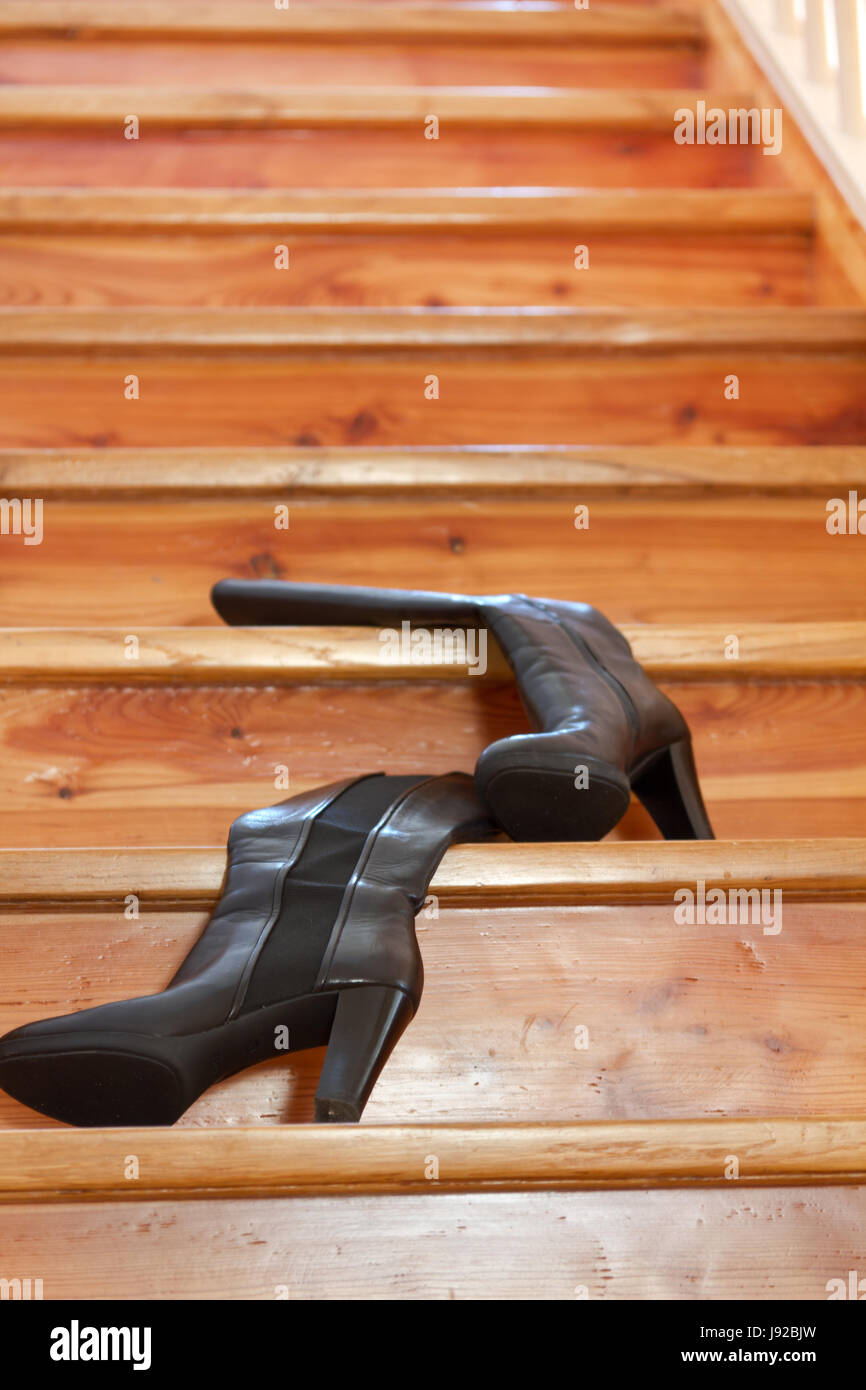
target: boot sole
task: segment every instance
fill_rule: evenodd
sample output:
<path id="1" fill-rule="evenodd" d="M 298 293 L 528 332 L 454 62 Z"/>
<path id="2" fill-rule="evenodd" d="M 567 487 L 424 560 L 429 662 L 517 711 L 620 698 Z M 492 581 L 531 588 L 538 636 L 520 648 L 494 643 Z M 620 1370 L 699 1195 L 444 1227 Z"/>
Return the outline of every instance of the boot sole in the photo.
<path id="1" fill-rule="evenodd" d="M 119 1032 L 85 1030 L 9 1040 L 0 1045 L 0 1087 L 15 1099 L 41 1113 L 74 1126 L 113 1126 L 172 1125 L 206 1089 L 219 1081 L 257 1063 L 328 1043 L 339 997 L 337 992 L 303 996 L 277 1005 L 268 1006 L 202 1033 L 178 1036 L 151 1036 Z M 288 1028 L 288 1047 L 279 1050 L 275 1045 L 276 1028 Z"/>
<path id="2" fill-rule="evenodd" d="M 513 840 L 532 842 L 559 841 L 597 841 L 610 832 L 622 818 L 631 802 L 629 780 L 614 768 L 589 764 L 589 785 L 585 788 L 576 788 L 573 768 L 568 771 L 535 767 L 518 767 L 495 773 L 480 791 L 494 819 Z"/>

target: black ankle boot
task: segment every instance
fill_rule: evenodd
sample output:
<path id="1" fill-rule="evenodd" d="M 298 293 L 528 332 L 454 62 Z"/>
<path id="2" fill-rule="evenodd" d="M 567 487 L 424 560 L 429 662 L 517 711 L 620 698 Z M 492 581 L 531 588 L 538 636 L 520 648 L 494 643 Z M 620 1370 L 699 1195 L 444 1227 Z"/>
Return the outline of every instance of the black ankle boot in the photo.
<path id="1" fill-rule="evenodd" d="M 456 773 L 432 778 L 375 775 L 337 783 L 240 817 L 231 828 L 225 889 L 206 929 L 164 992 L 22 1026 L 0 1039 L 0 1086 L 18 1100 L 57 1119 L 82 1126 L 172 1124 L 210 1085 L 260 1060 L 329 1043 L 314 1105 L 318 1121 L 357 1121 L 386 1059 L 417 1008 L 424 976 L 413 924 L 436 867 L 451 842 L 486 838 L 495 832 L 467 775 Z"/>
<path id="2" fill-rule="evenodd" d="M 472 596 L 265 581 L 225 580 L 215 586 L 211 595 L 216 610 L 228 623 L 251 625 L 395 625 L 405 620 L 428 626 L 490 628 L 514 672 L 521 698 L 535 732 L 502 739 L 484 750 L 476 765 L 476 785 L 496 822 L 515 840 L 597 840 L 613 829 L 628 808 L 631 790 L 643 802 L 666 839 L 714 839 L 699 787 L 688 726 L 677 708 L 653 683 L 633 657 L 627 640 L 598 610 L 583 604 L 534 599 L 522 595 Z"/>

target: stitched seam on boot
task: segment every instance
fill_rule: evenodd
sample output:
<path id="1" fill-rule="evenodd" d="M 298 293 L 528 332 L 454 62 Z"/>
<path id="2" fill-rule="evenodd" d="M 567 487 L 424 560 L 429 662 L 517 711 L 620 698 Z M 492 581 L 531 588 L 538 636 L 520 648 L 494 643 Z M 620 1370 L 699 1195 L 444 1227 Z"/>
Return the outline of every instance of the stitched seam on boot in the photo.
<path id="1" fill-rule="evenodd" d="M 256 965 L 282 909 L 283 891 L 287 875 L 297 862 L 305 847 L 315 821 L 342 793 L 337 793 L 321 799 L 307 812 L 289 857 L 278 873 L 274 886 L 271 911 L 245 963 L 226 1022 L 237 1017 L 246 997 Z M 355 780 L 366 780 L 362 777 Z"/>
<path id="2" fill-rule="evenodd" d="M 561 630 L 576 649 L 589 658 L 600 674 L 622 703 L 632 734 L 632 750 L 640 729 L 640 720 L 636 707 L 626 689 L 612 672 L 608 671 L 587 641 L 581 637 L 577 638 L 566 626 L 554 610 L 547 608 L 543 600 L 528 598 L 529 603 L 552 620 Z"/>
<path id="3" fill-rule="evenodd" d="M 421 788 L 437 780 L 436 775 L 424 779 L 408 789 L 386 811 L 368 835 L 352 876 L 346 886 L 344 897 L 325 950 L 318 974 L 313 986 L 313 993 L 325 989 L 328 974 L 350 916 L 353 898 L 373 850 L 380 834 L 408 798 Z M 407 900 L 411 906 L 412 900 L 407 893 Z"/>

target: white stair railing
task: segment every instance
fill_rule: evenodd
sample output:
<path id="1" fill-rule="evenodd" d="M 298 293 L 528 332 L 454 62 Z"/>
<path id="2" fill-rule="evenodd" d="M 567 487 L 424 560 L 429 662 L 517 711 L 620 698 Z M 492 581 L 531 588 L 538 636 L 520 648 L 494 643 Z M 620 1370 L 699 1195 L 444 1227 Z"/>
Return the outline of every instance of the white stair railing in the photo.
<path id="1" fill-rule="evenodd" d="M 841 127 L 852 135 L 866 133 L 866 5 L 863 0 L 775 0 L 772 27 L 782 37 L 799 41 L 802 55 L 802 69 L 810 81 L 821 84 L 835 83 Z M 742 8 L 754 9 L 751 4 Z"/>
<path id="2" fill-rule="evenodd" d="M 866 0 L 720 0 L 743 33 L 761 63 L 833 174 L 862 216 L 866 207 Z"/>
<path id="3" fill-rule="evenodd" d="M 838 61 L 838 87 L 841 116 L 844 128 L 853 135 L 866 136 L 866 0 L 834 0 L 835 31 Z"/>

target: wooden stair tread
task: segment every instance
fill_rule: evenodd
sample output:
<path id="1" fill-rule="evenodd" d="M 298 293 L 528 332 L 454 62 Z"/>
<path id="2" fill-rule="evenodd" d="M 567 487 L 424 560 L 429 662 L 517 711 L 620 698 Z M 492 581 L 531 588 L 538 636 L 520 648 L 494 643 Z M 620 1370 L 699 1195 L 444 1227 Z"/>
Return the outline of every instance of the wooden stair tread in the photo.
<path id="1" fill-rule="evenodd" d="M 866 840 L 859 838 L 687 842 L 615 842 L 532 845 L 511 843 L 455 846 L 448 851 L 429 888 L 443 908 L 672 902 L 676 888 L 703 880 L 707 889 L 750 884 L 769 890 L 780 888 L 787 901 L 866 900 Z M 67 910 L 99 906 L 115 911 L 128 892 L 135 891 L 143 911 L 212 906 L 219 895 L 227 860 L 224 848 L 89 848 L 0 850 L 0 910 L 36 906 Z"/>
<path id="2" fill-rule="evenodd" d="M 807 1121 L 758 1118 L 574 1123 L 405 1126 L 370 1125 L 329 1127 L 302 1124 L 285 1127 L 163 1131 L 143 1129 L 0 1132 L 0 1202 L 175 1198 L 223 1195 L 267 1197 L 282 1193 L 314 1195 L 383 1191 L 392 1193 L 580 1188 L 614 1188 L 701 1185 L 724 1187 L 731 1153 L 739 1157 L 739 1186 L 805 1182 L 862 1183 L 866 1174 L 866 1121 L 828 1118 Z M 132 1184 L 124 1174 L 124 1161 L 131 1151 L 139 1158 L 140 1178 Z M 438 1158 L 438 1177 L 433 1185 L 429 1176 L 430 1154 Z"/>
<path id="3" fill-rule="evenodd" d="M 173 628 L 137 626 L 132 634 L 137 640 L 137 657 L 130 659 L 129 628 L 0 628 L 0 683 L 150 683 L 165 681 L 175 684 L 408 680 L 416 681 L 473 679 L 461 648 L 444 640 L 441 650 L 422 659 L 417 652 L 387 650 L 375 629 L 358 627 Z M 620 625 L 639 661 L 654 679 L 739 681 L 759 678 L 773 680 L 862 678 L 866 673 L 866 623 L 858 621 L 813 623 L 753 623 L 736 625 L 740 653 L 735 660 L 725 654 L 731 632 L 721 625 Z M 491 638 L 486 672 L 475 679 L 507 680 L 509 670 Z"/>
<path id="4" fill-rule="evenodd" d="M 137 1211 L 122 1201 L 12 1205 L 4 1208 L 4 1227 L 21 1269 L 42 1272 L 45 1299 L 95 1298 L 253 1300 L 411 1299 L 630 1300 L 645 1298 L 694 1301 L 697 1288 L 704 1299 L 733 1300 L 796 1299 L 825 1299 L 833 1286 L 847 1294 L 850 1272 L 862 1268 L 864 1186 L 778 1186 L 735 1193 L 736 1182 L 723 1189 L 632 1192 L 421 1193 L 402 1197 L 342 1194 L 337 1197 L 163 1201 Z"/>
<path id="5" fill-rule="evenodd" d="M 308 1126 L 319 1054 L 252 1069 L 206 1094 L 173 1131 L 67 1131 L 0 1095 L 0 1192 L 7 1246 L 46 1280 L 45 1296 L 266 1297 L 376 1295 L 611 1297 L 825 1297 L 828 1279 L 856 1268 L 866 1194 L 863 1017 L 856 973 L 866 893 L 863 738 L 866 625 L 854 581 L 857 539 L 827 540 L 821 501 L 866 487 L 864 376 L 863 241 L 789 124 L 781 160 L 752 149 L 675 149 L 676 107 L 775 105 L 714 3 L 562 6 L 533 11 L 453 6 L 262 4 L 10 0 L 0 10 L 0 135 L 10 187 L 0 190 L 1 299 L 53 307 L 1 310 L 0 490 L 48 499 L 43 549 L 4 548 L 7 609 L 47 625 L 0 631 L 5 844 L 52 843 L 53 849 L 0 849 L 0 925 L 8 969 L 2 1026 L 161 986 L 220 892 L 229 818 L 272 799 L 276 759 L 291 760 L 291 792 L 368 767 L 463 766 L 521 716 L 498 650 L 477 684 L 459 662 L 387 665 L 374 630 L 203 628 L 212 571 L 342 579 L 374 582 L 480 588 L 511 566 L 507 583 L 536 592 L 542 577 L 614 610 L 638 654 L 656 679 L 676 681 L 722 841 L 654 842 L 635 804 L 614 839 L 600 844 L 455 846 L 432 882 L 443 920 L 418 923 L 429 977 L 424 1010 L 392 1057 L 358 1129 Z M 672 894 L 694 883 L 778 888 L 792 904 L 780 939 L 751 928 L 672 927 Z M 610 260 L 578 312 L 501 308 L 555 301 L 559 237 L 569 246 L 598 237 Z M 310 257 L 286 298 L 258 278 L 256 232 Z M 585 548 L 570 525 L 570 502 L 594 502 Z M 292 533 L 274 538 L 270 500 L 292 500 Z M 442 402 L 421 405 L 421 380 L 442 361 Z M 116 274 L 128 249 L 137 302 L 125 307 Z M 569 1029 L 585 1020 L 594 1035 L 590 1058 L 575 1051 Z M 375 254 L 402 272 L 392 308 Z M 122 402 L 123 373 L 142 371 L 141 401 Z M 483 312 L 401 309 L 407 301 L 472 305 Z M 472 255 L 500 284 L 482 304 Z M 725 373 L 742 374 L 742 401 L 721 403 Z M 427 114 L 443 120 L 442 142 L 420 145 Z M 143 121 L 139 146 L 120 138 L 130 110 Z M 177 267 L 207 244 L 185 289 Z M 140 895 L 143 923 L 123 916 L 128 893 Z M 535 279 L 515 269 L 537 247 Z M 650 246 L 656 258 L 616 280 Z"/>
<path id="6" fill-rule="evenodd" d="M 623 496 L 617 488 L 534 495 L 398 491 L 367 499 L 352 492 L 295 497 L 277 492 L 138 496 L 133 526 L 125 493 L 58 498 L 41 489 L 38 473 L 28 498 L 44 499 L 40 547 L 21 534 L 4 537 L 3 592 L 9 622 L 47 628 L 112 629 L 221 627 L 208 599 L 212 584 L 229 575 L 392 587 L 398 579 L 408 587 L 477 593 L 526 592 L 593 603 L 618 624 L 705 628 L 711 640 L 740 632 L 741 624 L 860 622 L 866 619 L 860 535 L 828 535 L 828 499 L 836 499 L 848 521 L 849 494 L 838 474 L 821 489 L 743 488 L 730 490 L 649 488 Z M 517 573 L 508 553 L 519 526 L 522 565 Z M 576 505 L 587 506 L 588 530 L 575 530 Z M 147 404 L 120 404 L 130 420 Z M 119 396 L 122 368 L 106 388 Z M 196 467 L 204 474 L 208 455 L 203 449 Z"/>
<path id="7" fill-rule="evenodd" d="M 507 316 L 427 313 L 372 316 L 303 312 L 219 311 L 206 322 L 196 310 L 157 314 L 123 309 L 106 313 L 0 311 L 0 356 L 0 447 L 273 445 L 342 446 L 567 445 L 585 441 L 598 445 L 862 445 L 866 432 L 866 320 L 861 312 L 785 311 L 775 314 L 678 311 L 671 319 L 649 312 L 531 317 L 510 322 Z M 59 361 L 53 410 L 45 411 L 46 357 Z M 129 373 L 140 376 L 140 399 L 131 402 L 123 393 Z M 424 390 L 429 373 L 439 376 L 440 398 L 432 402 Z M 732 371 L 741 380 L 740 398 L 732 402 L 725 390 Z"/>
<path id="8" fill-rule="evenodd" d="M 623 126 L 638 110 L 633 97 L 623 109 L 614 102 L 594 98 L 583 106 L 584 124 L 448 124 L 446 139 L 425 141 L 421 120 L 392 125 L 334 123 L 308 127 L 299 139 L 303 124 L 268 127 L 265 139 L 261 127 L 196 127 L 184 122 L 145 127 L 148 136 L 134 143 L 119 137 L 128 108 L 102 108 L 107 122 L 68 124 L 67 115 L 75 103 L 74 89 L 66 88 L 70 95 L 43 123 L 25 125 L 9 100 L 9 121 L 0 123 L 6 180 L 16 186 L 54 187 L 208 188 L 216 186 L 341 189 L 502 187 L 504 170 L 510 187 L 571 185 L 577 167 L 587 187 L 667 189 L 671 187 L 760 186 L 770 174 L 757 146 L 677 146 L 671 136 L 673 121 L 670 93 L 660 99 L 658 127 Z M 38 88 L 31 88 L 30 110 L 47 115 Z"/>
<path id="9" fill-rule="evenodd" d="M 677 109 L 694 108 L 697 100 L 727 110 L 753 106 L 748 94 L 726 91 L 655 89 L 533 89 L 517 92 L 507 87 L 307 87 L 215 90 L 191 87 L 46 84 L 0 86 L 0 131 L 62 127 L 65 132 L 109 127 L 121 132 L 130 112 L 135 114 L 143 126 L 230 130 L 416 127 L 422 139 L 424 123 L 430 114 L 453 127 L 520 128 L 525 132 L 556 129 L 652 132 L 667 132 L 672 143 Z"/>
<path id="10" fill-rule="evenodd" d="M 564 231 L 578 233 L 615 231 L 675 237 L 685 232 L 713 236 L 761 233 L 810 235 L 814 225 L 814 201 L 810 194 L 784 188 L 724 189 L 609 190 L 560 187 L 554 190 L 372 189 L 367 191 L 303 189 L 41 189 L 0 187 L 0 229 L 41 229 L 66 232 L 122 230 L 166 232 L 264 230 L 284 232 L 326 231 L 330 234 L 397 231 Z"/>
<path id="11" fill-rule="evenodd" d="M 638 192 L 559 199 L 555 194 L 509 197 L 433 194 L 372 198 L 366 208 L 360 195 L 239 195 L 236 210 L 228 196 L 174 200 L 171 193 L 156 193 L 155 207 L 144 190 L 98 196 L 37 193 L 33 201 L 20 189 L 0 202 L 0 298 L 6 304 L 116 306 L 359 306 L 574 307 L 739 307 L 849 305 L 853 295 L 842 266 L 828 261 L 811 229 L 812 209 L 807 199 L 800 206 L 772 190 L 754 200 L 669 191 L 661 199 Z"/>
<path id="12" fill-rule="evenodd" d="M 426 902 L 415 923 L 426 974 L 423 1003 L 380 1078 L 364 1116 L 366 1124 L 592 1121 L 773 1117 L 806 1121 L 832 1116 L 863 1120 L 866 1000 L 859 982 L 866 903 L 831 896 L 791 902 L 781 889 L 722 923 L 687 922 L 675 913 L 674 892 L 654 903 L 465 904 L 462 910 Z M 135 885 L 113 904 L 17 906 L 0 914 L 4 975 L 0 1030 L 163 989 L 203 931 L 208 910 L 194 905 L 135 912 Z M 195 1102 L 176 1129 L 304 1123 L 312 1118 L 322 1050 L 279 1056 L 211 1088 Z M 30 1130 L 57 1126 L 0 1092 L 0 1127 Z"/>
<path id="13" fill-rule="evenodd" d="M 320 681 L 227 684 L 151 682 L 136 685 L 121 675 L 111 684 L 30 680 L 0 686 L 3 755 L 0 761 L 0 844 L 7 847 L 107 845 L 222 845 L 232 820 L 246 810 L 344 778 L 383 769 L 393 774 L 470 770 L 488 743 L 527 727 L 514 683 L 477 680 Z M 711 682 L 679 682 L 666 687 L 692 729 L 701 781 L 717 833 L 723 840 L 846 837 L 866 824 L 866 682 L 854 680 L 739 681 L 726 676 Z M 651 841 L 657 834 L 644 810 L 634 802 L 614 834 L 616 841 Z"/>
<path id="14" fill-rule="evenodd" d="M 710 353 L 735 347 L 740 351 L 789 353 L 812 356 L 830 353 L 866 354 L 866 308 L 674 309 L 514 309 L 510 310 L 323 308 L 239 308 L 235 309 L 77 308 L 0 308 L 0 351 L 4 356 L 57 352 L 108 354 L 122 352 L 308 352 L 322 351 L 342 355 L 436 350 L 449 351 L 550 354 L 569 353 L 671 354 L 691 350 Z"/>
<path id="15" fill-rule="evenodd" d="M 828 495 L 828 490 L 866 487 L 866 447 L 618 447 L 589 446 L 524 449 L 490 446 L 464 450 L 427 448 L 208 448 L 0 449 L 0 484 L 9 495 L 110 500 L 119 496 L 166 497 L 284 495 L 298 499 L 328 497 L 380 498 L 442 494 L 455 498 L 483 495 L 521 500 L 533 496 L 573 498 L 575 486 L 583 492 L 620 495 L 634 488 L 660 497 L 695 491 L 726 495 L 740 491 Z"/>
<path id="16" fill-rule="evenodd" d="M 434 41 L 515 43 L 659 45 L 703 45 L 705 35 L 700 16 L 672 7 L 622 4 L 581 11 L 566 7 L 535 10 L 356 4 L 346 7 L 297 7 L 278 11 L 272 6 L 239 5 L 229 0 L 186 0 L 181 7 L 168 0 L 138 0 L 133 8 L 120 7 L 110 0 L 42 0 L 35 6 L 28 0 L 5 0 L 0 15 L 0 37 L 67 35 L 73 30 L 77 40 L 99 35 L 119 35 L 133 39 L 151 37 L 205 37 L 228 42 L 262 37 L 275 41 L 325 40 L 336 45 L 382 39 L 408 44 Z"/>

